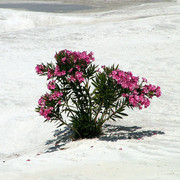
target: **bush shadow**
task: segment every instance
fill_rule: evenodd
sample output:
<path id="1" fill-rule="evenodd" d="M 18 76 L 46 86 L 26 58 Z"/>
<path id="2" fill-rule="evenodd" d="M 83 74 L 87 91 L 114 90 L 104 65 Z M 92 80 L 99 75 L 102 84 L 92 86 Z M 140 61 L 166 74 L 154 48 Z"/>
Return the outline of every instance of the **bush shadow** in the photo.
<path id="1" fill-rule="evenodd" d="M 48 150 L 45 152 L 48 153 L 60 150 L 64 150 L 64 148 L 62 148 L 63 146 L 72 140 L 72 131 L 69 127 L 65 127 L 62 131 L 62 129 L 58 129 L 54 131 L 54 135 L 53 133 L 54 138 L 50 140 L 47 140 L 45 145 L 49 146 Z"/>
<path id="2" fill-rule="evenodd" d="M 144 130 L 143 132 L 142 127 L 135 126 L 129 127 L 127 127 L 118 125 L 114 125 L 106 124 L 103 127 L 103 133 L 99 138 L 99 140 L 108 141 L 126 140 L 129 139 L 141 139 L 145 137 L 149 137 L 160 134 L 165 134 L 164 132 L 155 130 Z"/>
<path id="3" fill-rule="evenodd" d="M 104 124 L 102 129 L 103 133 L 98 139 L 102 141 L 111 141 L 113 142 L 118 140 L 137 139 L 141 139 L 145 137 L 150 137 L 156 135 L 160 135 L 165 134 L 164 132 L 155 130 L 142 130 L 142 127 L 134 126 L 129 127 L 117 125 Z M 54 137 L 53 139 L 46 141 L 46 145 L 48 146 L 48 151 L 47 149 L 46 153 L 56 152 L 54 151 L 64 150 L 63 146 L 67 144 L 68 142 L 72 141 L 72 131 L 70 128 L 66 127 L 62 130 L 62 129 L 55 130 L 53 135 Z"/>

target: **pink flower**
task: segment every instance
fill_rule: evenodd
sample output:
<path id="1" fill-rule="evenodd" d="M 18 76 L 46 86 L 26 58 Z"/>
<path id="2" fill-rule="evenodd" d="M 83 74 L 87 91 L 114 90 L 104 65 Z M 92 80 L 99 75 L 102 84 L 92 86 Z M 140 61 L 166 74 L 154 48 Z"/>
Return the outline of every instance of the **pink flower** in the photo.
<path id="1" fill-rule="evenodd" d="M 47 120 L 50 120 L 49 113 L 50 115 L 53 109 L 53 107 L 46 108 L 42 107 L 41 106 L 40 113 L 39 111 L 40 115 L 44 116 Z"/>
<path id="2" fill-rule="evenodd" d="M 61 61 L 63 62 L 61 63 L 65 63 L 66 59 L 66 57 L 65 57 L 64 58 L 63 57 Z"/>
<path id="3" fill-rule="evenodd" d="M 72 68 L 67 72 L 71 73 L 73 70 L 73 68 Z"/>
<path id="4" fill-rule="evenodd" d="M 122 97 L 128 97 L 128 95 L 124 93 L 122 93 Z"/>
<path id="5" fill-rule="evenodd" d="M 80 72 L 81 66 L 80 65 L 76 65 L 76 67 Z"/>
<path id="6" fill-rule="evenodd" d="M 139 101 L 139 96 L 138 95 L 134 95 L 134 99 L 137 101 Z"/>
<path id="7" fill-rule="evenodd" d="M 144 103 L 144 94 L 142 94 L 139 96 L 139 100 L 142 106 Z"/>
<path id="8" fill-rule="evenodd" d="M 38 104 L 41 106 L 45 106 L 46 102 L 46 101 L 42 95 L 41 97 L 38 101 Z"/>
<path id="9" fill-rule="evenodd" d="M 58 96 L 56 97 L 60 97 L 63 96 L 63 92 L 56 92 L 54 93 Z"/>
<path id="10" fill-rule="evenodd" d="M 75 76 L 77 80 L 81 83 L 86 79 L 83 77 L 83 72 L 76 72 Z"/>
<path id="11" fill-rule="evenodd" d="M 137 88 L 138 88 L 138 83 L 137 85 L 139 77 L 137 77 L 133 76 L 131 72 L 125 72 L 118 69 L 111 72 L 113 73 L 108 76 L 112 77 L 115 81 L 116 79 L 117 84 L 119 84 L 124 88 L 129 88 L 130 91 L 132 91 Z"/>
<path id="12" fill-rule="evenodd" d="M 45 67 L 42 63 L 41 65 L 37 65 L 35 68 L 35 69 L 38 75 L 39 74 L 43 74 L 43 69 L 44 71 Z"/>
<path id="13" fill-rule="evenodd" d="M 148 87 L 146 84 L 143 88 L 143 93 L 147 94 L 149 92 Z"/>
<path id="14" fill-rule="evenodd" d="M 147 108 L 150 104 L 149 98 L 148 100 L 147 97 L 144 101 L 144 107 Z"/>
<path id="15" fill-rule="evenodd" d="M 66 71 L 64 71 L 64 70 L 60 72 L 59 70 L 59 66 L 57 65 L 55 69 L 54 75 L 57 76 L 61 76 L 66 75 Z"/>
<path id="16" fill-rule="evenodd" d="M 54 56 L 54 57 L 57 61 L 57 52 Z"/>
<path id="17" fill-rule="evenodd" d="M 57 65 L 54 72 L 54 74 L 56 77 L 59 71 L 59 66 Z"/>
<path id="18" fill-rule="evenodd" d="M 76 72 L 75 76 L 76 76 L 77 79 L 81 77 L 82 77 L 83 73 L 84 72 Z"/>
<path id="19" fill-rule="evenodd" d="M 143 77 L 142 78 L 143 82 L 146 82 L 147 84 L 147 79 Z"/>
<path id="20" fill-rule="evenodd" d="M 49 91 L 50 90 L 55 89 L 55 80 L 51 80 L 53 81 L 49 81 L 48 86 Z"/>
<path id="21" fill-rule="evenodd" d="M 61 74 L 61 76 L 66 75 L 66 71 L 62 70 L 64 71 L 60 72 Z"/>
<path id="22" fill-rule="evenodd" d="M 118 84 L 121 84 L 123 88 L 128 88 L 128 85 L 125 81 L 121 83 L 122 82 L 118 81 Z"/>
<path id="23" fill-rule="evenodd" d="M 49 100 L 55 100 L 64 95 L 63 94 L 62 92 L 58 92 L 56 91 L 52 94 L 51 95 L 49 98 Z"/>
<path id="24" fill-rule="evenodd" d="M 76 67 L 79 72 L 81 68 L 79 67 L 87 67 L 87 64 L 93 63 L 91 62 L 94 61 L 93 53 L 91 51 L 88 55 L 86 51 L 80 52 L 75 52 L 75 51 L 73 52 L 65 49 L 65 50 L 60 51 L 60 52 L 55 55 L 56 60 L 61 60 L 60 63 L 64 64 L 66 63 L 71 64 L 74 68 Z M 58 70 L 56 73 L 57 74 Z"/>
<path id="25" fill-rule="evenodd" d="M 99 69 L 95 72 L 101 73 L 100 68 L 97 68 Z M 110 74 L 109 77 L 111 77 Z"/>
<path id="26" fill-rule="evenodd" d="M 42 97 L 38 100 L 38 104 L 41 106 L 45 106 L 46 104 L 47 99 L 49 98 L 49 94 L 47 92 L 45 95 L 41 96 Z"/>
<path id="27" fill-rule="evenodd" d="M 157 97 L 160 97 L 162 93 L 161 92 L 159 85 L 156 89 L 156 92 L 155 93 Z"/>
<path id="28" fill-rule="evenodd" d="M 69 79 L 68 77 L 68 81 L 71 82 L 75 82 L 76 80 L 76 79 L 72 74 Z"/>
<path id="29" fill-rule="evenodd" d="M 53 70 L 48 68 L 48 74 L 47 75 L 48 79 L 52 78 L 53 76 Z"/>
<path id="30" fill-rule="evenodd" d="M 95 54 L 92 52 L 91 51 L 88 55 L 90 59 L 92 59 L 93 62 L 95 59 L 93 56 Z"/>
<path id="31" fill-rule="evenodd" d="M 156 86 L 154 85 L 149 84 L 148 87 L 149 91 L 152 91 L 156 90 Z"/>
<path id="32" fill-rule="evenodd" d="M 135 107 L 137 106 L 137 101 L 134 99 L 133 95 L 131 95 L 130 94 L 129 99 L 130 104 L 132 104 L 134 108 Z"/>

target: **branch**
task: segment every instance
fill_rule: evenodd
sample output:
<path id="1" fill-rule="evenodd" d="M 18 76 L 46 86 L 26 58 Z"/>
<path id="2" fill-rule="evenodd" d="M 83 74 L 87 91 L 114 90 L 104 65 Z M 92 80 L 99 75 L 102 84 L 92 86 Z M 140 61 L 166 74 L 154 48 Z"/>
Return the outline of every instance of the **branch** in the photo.
<path id="1" fill-rule="evenodd" d="M 102 121 L 102 125 L 103 124 L 108 120 L 112 118 L 112 116 L 114 116 L 121 108 L 124 109 L 125 105 L 125 100 L 120 107 L 106 118 L 106 119 Z M 103 113 L 105 114 L 104 115 L 105 115 L 107 111 Z M 103 116 L 103 117 L 104 117 L 105 116 Z"/>
<path id="2" fill-rule="evenodd" d="M 61 123 L 67 126 L 75 132 L 77 133 L 80 138 L 82 138 L 79 132 L 74 128 L 62 120 L 62 118 L 58 117 L 54 112 L 53 114 L 57 119 L 61 121 Z"/>

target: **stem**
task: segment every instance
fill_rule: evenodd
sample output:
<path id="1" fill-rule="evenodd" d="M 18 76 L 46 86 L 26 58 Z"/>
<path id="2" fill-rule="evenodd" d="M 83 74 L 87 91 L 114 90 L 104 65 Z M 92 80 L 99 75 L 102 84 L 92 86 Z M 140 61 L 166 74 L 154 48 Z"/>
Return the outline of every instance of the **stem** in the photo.
<path id="1" fill-rule="evenodd" d="M 102 101 L 100 105 L 96 116 L 94 122 L 96 122 L 99 114 L 101 110 L 103 103 Z"/>
<path id="2" fill-rule="evenodd" d="M 125 107 L 125 103 L 126 102 L 122 103 L 122 105 L 114 112 L 110 115 L 104 120 L 103 119 L 102 124 L 106 122 L 108 120 L 114 115 L 116 114 L 118 110 Z M 104 115 L 108 112 L 107 111 L 103 113 L 105 114 Z"/>
<path id="3" fill-rule="evenodd" d="M 89 91 L 89 80 L 86 80 L 85 89 L 86 92 L 89 100 L 89 109 L 90 113 L 89 111 L 90 114 L 91 119 L 92 117 L 92 101 Z M 87 103 L 88 103 L 88 102 L 87 101 Z"/>
<path id="4" fill-rule="evenodd" d="M 86 95 L 83 94 L 81 85 L 79 83 L 80 92 L 82 96 L 82 98 L 83 96 L 86 102 L 87 105 L 88 103 L 88 101 Z M 86 88 L 85 87 L 85 89 L 86 89 Z M 87 91 L 86 90 L 86 92 L 87 92 Z"/>
<path id="5" fill-rule="evenodd" d="M 103 111 L 105 112 L 102 113 L 102 119 L 101 117 L 102 120 L 101 125 L 105 123 L 104 122 L 108 119 L 103 120 L 106 113 L 107 113 L 107 109 Z"/>
<path id="6" fill-rule="evenodd" d="M 65 125 L 66 125 L 70 128 L 75 132 L 77 133 L 80 138 L 82 138 L 80 134 L 76 129 L 69 125 L 70 124 L 65 123 Z"/>
<path id="7" fill-rule="evenodd" d="M 70 109 L 70 107 L 67 100 L 65 98 L 65 103 L 68 108 Z M 74 117 L 74 115 L 72 111 L 69 111 L 73 117 Z"/>
<path id="8" fill-rule="evenodd" d="M 53 114 L 57 119 L 61 121 L 61 123 L 67 126 L 75 132 L 77 133 L 80 138 L 82 138 L 79 132 L 73 127 L 68 124 L 62 120 L 63 119 L 57 116 L 57 115 L 53 113 Z"/>
<path id="9" fill-rule="evenodd" d="M 77 92 L 77 89 L 74 83 L 71 83 L 73 91 L 73 92 L 78 100 L 78 104 L 77 102 L 78 106 L 80 105 L 81 106 L 76 108 L 80 108 L 78 109 L 84 111 L 84 109 L 81 102 L 80 103 L 81 99 L 80 101 L 80 96 Z M 81 88 L 78 90 L 81 94 L 83 98 L 83 96 L 82 89 Z M 78 86 L 80 87 L 80 85 Z M 77 106 L 77 105 L 76 104 L 76 106 Z"/>

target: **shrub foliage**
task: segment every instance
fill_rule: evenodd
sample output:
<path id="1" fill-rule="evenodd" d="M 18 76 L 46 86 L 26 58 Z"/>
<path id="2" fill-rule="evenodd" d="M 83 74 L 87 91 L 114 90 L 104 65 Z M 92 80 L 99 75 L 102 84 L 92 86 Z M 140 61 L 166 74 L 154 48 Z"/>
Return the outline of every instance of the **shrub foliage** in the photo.
<path id="1" fill-rule="evenodd" d="M 110 67 L 103 66 L 100 68 L 93 63 L 94 60 L 93 53 L 81 52 L 75 52 L 67 50 L 63 50 L 55 54 L 56 63 L 38 64 L 35 69 L 40 76 L 47 76 L 49 93 L 44 94 L 40 97 L 36 111 L 45 118 L 45 121 L 58 122 L 59 126 L 65 125 L 72 129 L 73 133 L 75 139 L 84 138 L 91 138 L 98 137 L 102 132 L 102 125 L 107 121 L 112 120 L 114 121 L 128 115 L 124 111 L 126 107 L 131 108 L 136 108 L 142 109 L 143 107 L 147 108 L 150 104 L 150 100 L 154 96 L 158 97 L 161 96 L 161 91 L 159 86 L 148 84 L 145 78 L 139 79 L 141 78 L 135 76 L 130 72 L 121 71 L 118 66 L 113 65 Z M 68 121 L 62 117 L 65 113 Z"/>

